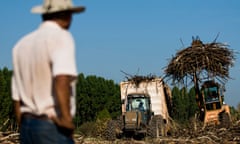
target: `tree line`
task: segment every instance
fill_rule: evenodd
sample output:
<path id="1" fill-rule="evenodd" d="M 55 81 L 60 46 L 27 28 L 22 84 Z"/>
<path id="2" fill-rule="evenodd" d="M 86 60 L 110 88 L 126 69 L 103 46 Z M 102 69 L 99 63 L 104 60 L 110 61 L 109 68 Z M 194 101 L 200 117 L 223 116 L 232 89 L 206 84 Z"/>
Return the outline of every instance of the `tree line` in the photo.
<path id="1" fill-rule="evenodd" d="M 120 89 L 119 84 L 117 84 L 112 80 L 108 80 L 94 75 L 86 76 L 82 73 L 80 73 L 77 78 L 76 97 L 76 115 L 74 121 L 76 127 L 80 127 L 83 124 L 89 122 L 95 122 L 98 118 L 102 118 L 106 117 L 114 119 L 121 115 L 121 110 Z M 14 114 L 13 105 L 11 97 L 11 81 L 12 71 L 5 67 L 0 70 L 0 131 L 11 130 L 17 130 L 18 128 L 16 123 L 16 119 Z M 172 88 L 172 108 L 170 112 L 170 116 L 175 120 L 179 122 L 183 123 L 189 120 L 195 114 L 198 109 L 195 99 L 195 93 L 194 88 L 188 89 L 184 87 L 182 88 L 175 87 Z M 231 111 L 235 114 L 240 111 L 240 106 L 237 110 L 233 107 L 231 107 Z M 240 116 L 238 113 L 238 119 Z"/>

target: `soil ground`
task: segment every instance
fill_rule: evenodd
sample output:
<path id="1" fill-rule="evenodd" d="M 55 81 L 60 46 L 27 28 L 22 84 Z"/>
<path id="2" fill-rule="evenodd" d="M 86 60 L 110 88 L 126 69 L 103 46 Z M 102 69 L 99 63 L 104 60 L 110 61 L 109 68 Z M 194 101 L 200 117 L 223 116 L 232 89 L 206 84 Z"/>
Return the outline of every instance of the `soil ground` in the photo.
<path id="1" fill-rule="evenodd" d="M 199 129 L 194 131 L 192 128 L 178 130 L 174 135 L 170 136 L 155 138 L 156 139 L 145 138 L 141 140 L 136 140 L 132 138 L 129 138 L 117 139 L 113 141 L 107 141 L 101 138 L 97 138 L 85 137 L 81 135 L 76 134 L 74 135 L 75 143 L 78 144 L 204 144 L 240 144 L 240 122 L 239 122 L 229 127 L 231 128 L 222 128 L 210 127 L 203 129 Z M 19 133 L 11 132 L 0 132 L 0 143 L 3 144 L 19 144 Z"/>

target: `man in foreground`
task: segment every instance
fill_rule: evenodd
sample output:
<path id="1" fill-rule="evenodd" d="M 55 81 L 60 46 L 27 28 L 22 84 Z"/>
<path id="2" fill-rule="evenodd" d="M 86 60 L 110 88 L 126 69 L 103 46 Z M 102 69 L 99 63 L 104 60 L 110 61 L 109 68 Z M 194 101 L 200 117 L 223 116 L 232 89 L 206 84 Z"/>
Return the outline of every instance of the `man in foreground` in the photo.
<path id="1" fill-rule="evenodd" d="M 22 144 L 30 144 L 34 143 L 45 144 L 74 143 L 72 136 L 74 130 L 73 117 L 75 113 L 75 94 L 74 89 L 76 81 L 77 73 L 75 58 L 75 47 L 74 40 L 71 34 L 68 30 L 72 20 L 72 14 L 83 12 L 85 8 L 81 6 L 77 7 L 73 5 L 71 0 L 45 0 L 42 6 L 37 6 L 32 9 L 33 13 L 41 14 L 43 21 L 39 28 L 23 37 L 15 46 L 13 49 L 13 66 L 12 89 L 12 98 L 14 103 L 17 119 L 20 125 L 20 140 Z"/>

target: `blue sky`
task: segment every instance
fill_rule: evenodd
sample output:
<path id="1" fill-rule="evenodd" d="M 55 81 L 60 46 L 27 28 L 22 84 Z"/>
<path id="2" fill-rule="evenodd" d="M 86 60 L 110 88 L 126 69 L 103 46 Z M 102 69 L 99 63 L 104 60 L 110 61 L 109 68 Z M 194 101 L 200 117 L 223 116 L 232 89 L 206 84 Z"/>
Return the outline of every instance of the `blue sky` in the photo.
<path id="1" fill-rule="evenodd" d="M 163 75 L 163 69 L 179 49 L 190 46 L 192 40 L 192 36 L 199 36 L 204 43 L 212 42 L 216 37 L 219 32 L 220 35 L 216 41 L 229 44 L 231 49 L 240 52 L 240 0 L 190 0 L 109 0 L 74 0 L 75 5 L 82 5 L 86 6 L 86 12 L 82 14 L 74 16 L 73 22 L 70 30 L 75 38 L 76 44 L 76 51 L 78 71 L 87 75 L 95 75 L 113 80 L 117 83 L 125 79 L 125 75 L 121 71 L 134 75 L 136 74 L 143 75 L 153 74 L 159 76 Z M 27 2 L 22 0 L 5 0 L 0 2 L 1 15 L 0 36 L 0 68 L 7 67 L 12 70 L 12 63 L 11 52 L 14 45 L 20 37 L 38 27 L 41 21 L 40 15 L 31 14 L 30 10 L 33 6 L 41 4 L 43 0 L 32 0 Z M 240 102 L 239 93 L 240 78 L 239 73 L 240 69 L 239 56 L 238 54 L 234 67 L 230 69 L 230 75 L 233 79 L 229 80 L 226 85 L 226 101 L 229 105 L 236 106 Z"/>

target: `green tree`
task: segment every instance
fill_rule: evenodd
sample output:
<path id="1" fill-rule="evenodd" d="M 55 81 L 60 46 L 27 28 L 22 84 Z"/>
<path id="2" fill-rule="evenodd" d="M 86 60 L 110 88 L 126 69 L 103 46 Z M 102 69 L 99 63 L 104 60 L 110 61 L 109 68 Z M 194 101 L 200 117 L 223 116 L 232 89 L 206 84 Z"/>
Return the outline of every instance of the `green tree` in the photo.
<path id="1" fill-rule="evenodd" d="M 172 90 L 172 96 L 173 110 L 173 117 L 172 115 L 173 119 L 179 120 L 181 116 L 180 114 L 181 100 L 179 97 L 180 97 L 180 89 L 179 91 L 178 87 L 174 87 Z"/>
<path id="2" fill-rule="evenodd" d="M 192 118 L 196 112 L 197 108 L 195 97 L 195 89 L 193 88 L 191 88 L 189 92 L 188 89 L 184 87 L 183 87 L 180 91 L 178 87 L 174 87 L 172 90 L 172 94 L 173 98 L 172 100 L 173 104 L 173 112 L 172 116 L 173 118 L 174 119 L 182 123 L 186 122 L 186 121 L 190 120 L 191 116 Z"/>
<path id="3" fill-rule="evenodd" d="M 0 102 L 1 100 L 0 107 L 0 121 L 1 127 L 0 127 L 2 130 L 13 129 L 15 128 L 16 124 L 15 117 L 14 113 L 12 100 L 11 97 L 11 81 L 12 71 L 8 70 L 9 69 L 5 67 L 1 70 L 0 71 Z"/>
<path id="4" fill-rule="evenodd" d="M 78 76 L 77 89 L 77 109 L 75 121 L 76 125 L 78 126 L 85 122 L 94 121 L 96 120 L 97 116 L 101 111 L 105 109 L 109 112 L 111 117 L 116 117 L 121 114 L 120 113 L 121 109 L 120 98 L 120 92 L 119 85 L 115 84 L 114 81 L 110 80 L 105 80 L 104 78 L 95 76 L 90 76 L 84 77 L 84 74 L 79 74 Z"/>
<path id="5" fill-rule="evenodd" d="M 181 104 L 182 102 L 181 107 L 181 113 L 182 115 L 180 120 L 183 121 L 184 121 L 188 120 L 189 116 L 188 110 L 189 112 L 188 107 L 190 104 L 189 105 L 189 100 L 188 91 L 186 87 L 183 87 L 181 90 Z"/>
<path id="6" fill-rule="evenodd" d="M 188 94 L 189 98 L 188 112 L 189 118 L 193 117 L 198 110 L 198 105 L 197 107 L 196 99 L 195 88 L 194 87 L 190 89 Z"/>

